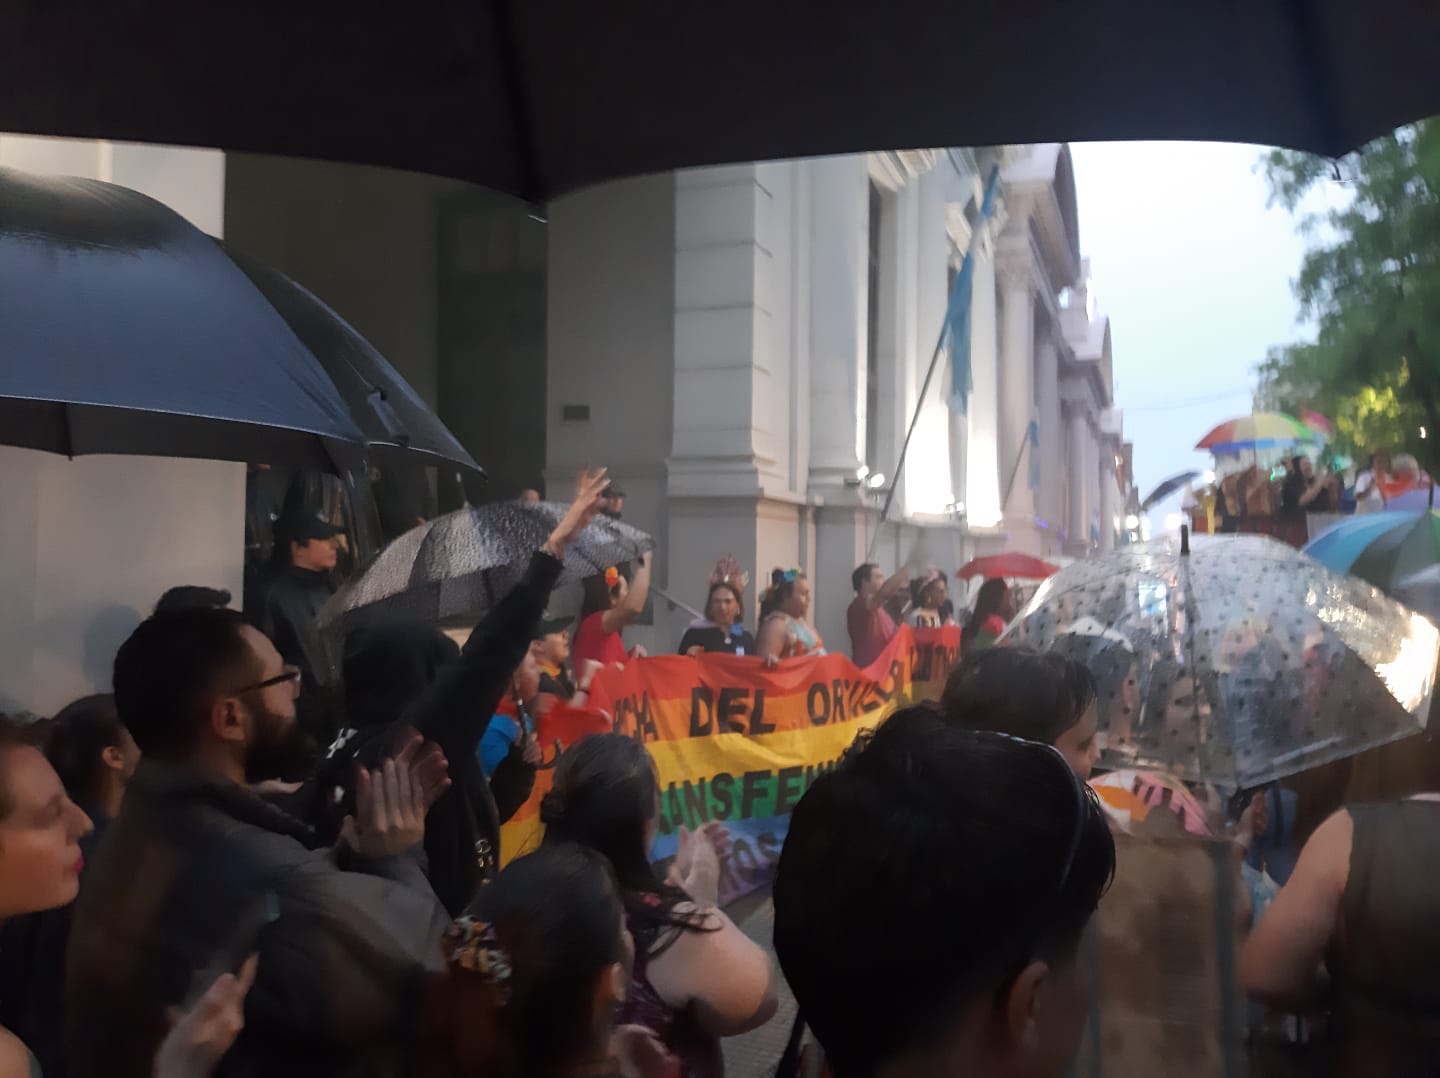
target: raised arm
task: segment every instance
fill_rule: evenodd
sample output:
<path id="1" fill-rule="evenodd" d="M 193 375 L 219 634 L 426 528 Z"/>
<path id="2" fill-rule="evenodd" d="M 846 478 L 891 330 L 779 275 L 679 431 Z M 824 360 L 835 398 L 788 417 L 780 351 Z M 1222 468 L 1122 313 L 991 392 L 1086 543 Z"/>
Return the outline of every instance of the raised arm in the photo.
<path id="1" fill-rule="evenodd" d="M 1350 813 L 1341 810 L 1324 822 L 1304 845 L 1292 876 L 1255 926 L 1243 949 L 1239 970 L 1240 988 L 1252 998 L 1282 1008 L 1298 1008 L 1312 1002 L 1323 985 L 1321 968 L 1324 954 L 1335 932 L 1347 880 L 1354 830 Z"/>
<path id="2" fill-rule="evenodd" d="M 639 556 L 625 599 L 620 605 L 604 612 L 602 616 L 602 627 L 606 633 L 617 632 L 638 619 L 642 613 L 648 598 L 651 576 L 651 554 L 647 552 Z"/>
<path id="3" fill-rule="evenodd" d="M 442 671 L 433 684 L 406 711 L 404 720 L 441 746 L 447 756 L 473 755 L 514 673 L 529 648 L 552 591 L 561 574 L 565 549 L 599 512 L 606 484 L 605 470 L 581 473 L 575 500 L 543 546 L 533 556 L 520 582 L 494 606 L 469 636 L 460 662 Z"/>
<path id="4" fill-rule="evenodd" d="M 908 586 L 910 577 L 908 565 L 902 567 L 886 579 L 878 590 L 867 598 L 867 605 L 870 610 L 877 610 L 886 604 L 898 593 Z"/>

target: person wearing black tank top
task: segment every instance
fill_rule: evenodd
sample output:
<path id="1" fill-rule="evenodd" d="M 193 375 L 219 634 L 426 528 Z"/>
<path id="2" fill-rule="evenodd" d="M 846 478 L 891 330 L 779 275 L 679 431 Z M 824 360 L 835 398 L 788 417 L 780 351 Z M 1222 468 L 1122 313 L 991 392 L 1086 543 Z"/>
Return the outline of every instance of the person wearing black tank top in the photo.
<path id="1" fill-rule="evenodd" d="M 1301 851 L 1293 873 L 1246 943 L 1239 968 L 1240 986 L 1251 998 L 1288 1012 L 1329 1009 L 1330 1073 L 1337 1078 L 1433 1078 L 1440 1070 L 1440 848 L 1440 794 L 1423 794 L 1406 799 L 1352 806 L 1333 815 L 1317 828 Z"/>

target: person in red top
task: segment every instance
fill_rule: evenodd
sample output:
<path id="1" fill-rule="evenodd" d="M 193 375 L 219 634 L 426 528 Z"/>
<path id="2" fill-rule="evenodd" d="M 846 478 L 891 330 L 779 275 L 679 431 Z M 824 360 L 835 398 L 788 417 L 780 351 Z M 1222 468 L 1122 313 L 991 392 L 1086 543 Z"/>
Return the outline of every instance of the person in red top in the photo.
<path id="1" fill-rule="evenodd" d="M 870 665 L 882 654 L 897 630 L 896 622 L 884 605 L 908 584 L 908 572 L 904 567 L 887 579 L 877 564 L 867 562 L 856 568 L 852 575 L 852 585 L 856 594 L 847 611 L 847 621 L 854 663 L 862 668 Z"/>
<path id="2" fill-rule="evenodd" d="M 628 658 L 642 657 L 645 649 L 637 647 L 627 652 L 621 634 L 624 627 L 634 622 L 642 612 L 648 597 L 651 571 L 651 555 L 647 552 L 638 559 L 631 580 L 613 566 L 602 575 L 584 580 L 585 595 L 580 622 L 571 647 L 572 661 L 576 669 L 584 669 L 588 661 L 594 661 L 604 666 L 624 663 Z"/>

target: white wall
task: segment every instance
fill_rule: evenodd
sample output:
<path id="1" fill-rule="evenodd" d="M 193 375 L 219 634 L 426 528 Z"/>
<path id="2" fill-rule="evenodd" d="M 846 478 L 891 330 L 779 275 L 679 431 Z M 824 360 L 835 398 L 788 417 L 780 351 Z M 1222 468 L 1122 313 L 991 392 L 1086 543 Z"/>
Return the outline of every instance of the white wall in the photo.
<path id="1" fill-rule="evenodd" d="M 239 597 L 242 581 L 245 471 L 242 464 L 131 457 L 88 457 L 73 459 L 0 446 L 0 597 L 0 706 L 49 713 L 79 695 L 108 688 L 114 651 L 166 588 L 184 583 L 226 587 Z M 0 164 L 37 172 L 102 179 L 131 187 L 166 202 L 205 231 L 218 235 L 223 231 L 224 156 L 212 151 L 0 135 Z"/>
<path id="2" fill-rule="evenodd" d="M 561 199 L 549 206 L 548 292 L 547 305 L 546 484 L 554 492 L 568 490 L 581 466 L 604 464 L 626 492 L 625 519 L 656 536 L 659 549 L 655 580 L 663 586 L 672 579 L 688 584 L 687 565 L 676 574 L 666 506 L 666 459 L 671 452 L 673 386 L 675 375 L 675 176 L 669 175 L 611 183 Z M 672 650 L 671 619 L 663 603 L 656 603 L 656 629 L 627 629 L 627 641 L 656 650 Z M 590 407 L 588 420 L 564 420 L 561 412 L 566 405 Z"/>

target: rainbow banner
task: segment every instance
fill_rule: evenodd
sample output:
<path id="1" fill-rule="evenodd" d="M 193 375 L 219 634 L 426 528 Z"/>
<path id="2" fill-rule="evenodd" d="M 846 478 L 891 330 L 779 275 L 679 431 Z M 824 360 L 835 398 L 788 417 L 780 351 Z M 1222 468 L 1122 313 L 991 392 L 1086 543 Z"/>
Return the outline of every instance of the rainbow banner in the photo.
<path id="1" fill-rule="evenodd" d="M 722 896 L 727 900 L 768 882 L 786 833 L 789 814 L 815 778 L 830 768 L 860 733 L 903 705 L 940 696 L 946 676 L 959 654 L 959 628 L 913 630 L 903 626 L 882 656 L 863 671 L 844 655 L 831 655 L 790 660 L 770 669 L 758 658 L 720 655 L 653 657 L 603 671 L 593 680 L 590 708 L 555 707 L 537 723 L 544 757 L 532 796 L 502 831 L 502 852 L 507 860 L 535 847 L 540 837 L 539 806 L 561 749 L 588 734 L 611 730 L 644 741 L 655 760 L 661 791 L 661 825 L 653 856 L 658 861 L 675 855 L 679 826 L 693 829 L 712 820 L 723 822 L 733 838 L 733 850 L 722 870 Z"/>

